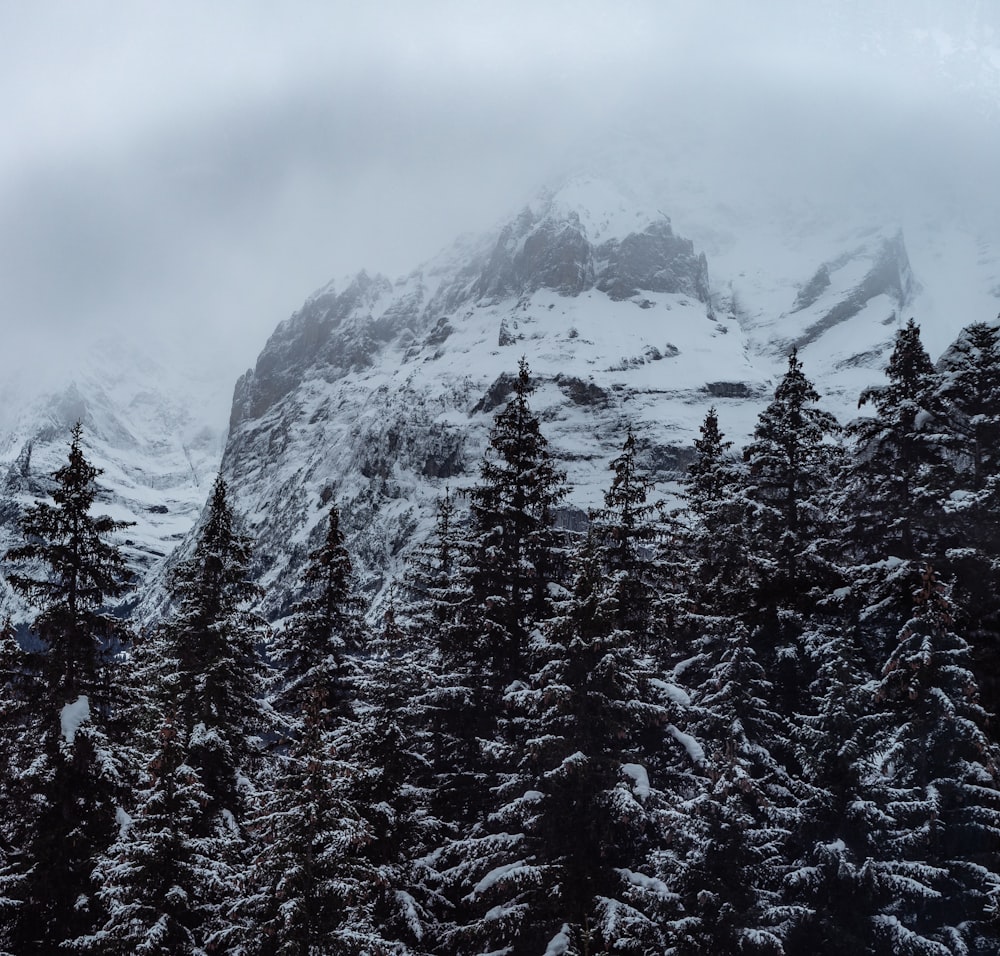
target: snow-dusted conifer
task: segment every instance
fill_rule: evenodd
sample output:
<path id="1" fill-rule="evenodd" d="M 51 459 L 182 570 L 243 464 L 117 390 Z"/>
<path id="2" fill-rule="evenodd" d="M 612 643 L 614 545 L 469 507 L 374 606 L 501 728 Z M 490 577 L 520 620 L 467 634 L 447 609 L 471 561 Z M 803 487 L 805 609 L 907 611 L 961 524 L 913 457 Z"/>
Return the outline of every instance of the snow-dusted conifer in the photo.
<path id="1" fill-rule="evenodd" d="M 683 494 L 685 505 L 683 516 L 686 523 L 685 543 L 691 566 L 687 576 L 687 611 L 696 618 L 711 617 L 734 611 L 744 604 L 749 590 L 747 545 L 744 520 L 743 471 L 730 452 L 733 443 L 726 440 L 719 427 L 716 409 L 712 407 L 707 413 L 695 443 L 695 454 L 684 483 Z"/>
<path id="2" fill-rule="evenodd" d="M 238 531 L 222 476 L 215 481 L 204 521 L 191 554 L 174 569 L 170 581 L 171 612 L 145 652 L 159 678 L 157 694 L 176 740 L 176 756 L 162 758 L 199 795 L 185 804 L 193 819 L 179 818 L 177 836 L 169 845 L 179 858 L 174 872 L 193 883 L 177 887 L 191 901 L 214 901 L 198 910 L 205 921 L 190 928 L 199 947 L 237 953 L 240 931 L 234 874 L 242 866 L 247 844 L 246 822 L 262 747 L 261 735 L 269 729 L 271 720 L 261 702 L 265 670 L 256 647 L 265 634 L 262 620 L 247 607 L 258 592 L 250 577 L 250 541 Z M 206 866 L 189 866 L 184 862 L 198 856 L 204 841 L 210 841 L 213 851 Z M 150 810 L 142 803 L 134 811 L 138 821 Z M 156 786 L 149 790 L 147 799 L 158 799 Z"/>
<path id="3" fill-rule="evenodd" d="M 747 628 L 731 622 L 730 631 L 712 644 L 714 661 L 703 684 L 693 687 L 692 706 L 686 732 L 704 746 L 704 774 L 700 787 L 685 801 L 675 834 L 673 868 L 661 874 L 681 896 L 682 914 L 670 927 L 673 949 L 679 956 L 714 953 L 782 954 L 784 937 L 798 911 L 782 902 L 780 891 L 786 868 L 787 841 L 794 825 L 797 802 L 796 784 L 772 752 L 772 742 L 781 741 L 786 729 L 773 704 L 774 692 L 753 650 Z"/>
<path id="4" fill-rule="evenodd" d="M 640 953 L 665 951 L 661 927 L 675 902 L 670 890 L 653 872 L 665 800 L 647 769 L 651 763 L 650 741 L 674 743 L 667 729 L 676 718 L 669 694 L 659 689 L 631 645 L 632 634 L 615 626 L 621 614 L 592 540 L 582 557 L 573 592 L 561 614 L 535 640 L 532 650 L 537 669 L 529 684 L 515 681 L 506 692 L 506 708 L 514 726 L 516 763 L 496 791 L 497 802 L 483 823 L 454 847 L 448 877 L 465 887 L 459 899 L 460 919 L 448 952 L 569 953 Z"/>
<path id="5" fill-rule="evenodd" d="M 317 687 L 323 687 L 325 700 L 333 715 L 347 716 L 351 709 L 350 657 L 360 648 L 362 607 L 356 592 L 352 562 L 346 547 L 338 509 L 334 503 L 329 510 L 323 543 L 310 554 L 302 578 L 302 592 L 294 607 L 290 621 L 277 632 L 272 642 L 271 650 L 281 686 L 274 698 L 275 709 L 285 713 L 301 714 L 303 705 Z"/>
<path id="6" fill-rule="evenodd" d="M 164 657 L 175 663 L 176 671 L 166 675 L 171 685 L 171 700 L 181 734 L 185 736 L 185 760 L 197 770 L 210 800 L 209 813 L 230 813 L 239 821 L 244 810 L 242 782 L 260 751 L 259 738 L 269 723 L 260 703 L 264 666 L 256 648 L 264 633 L 263 620 L 247 606 L 259 592 L 250 575 L 251 546 L 249 539 L 237 530 L 225 483 L 220 475 L 213 486 L 206 517 L 191 555 L 174 569 L 171 580 L 171 614 L 163 627 Z"/>
<path id="7" fill-rule="evenodd" d="M 498 684 L 503 687 L 510 679 L 525 676 L 525 657 L 530 630 L 550 614 L 550 585 L 558 578 L 559 540 L 554 524 L 554 508 L 567 492 L 564 474 L 556 468 L 536 414 L 530 409 L 531 380 L 527 363 L 521 359 L 511 401 L 496 414 L 477 484 L 470 492 L 471 523 L 469 553 L 470 604 L 464 609 L 469 626 L 478 628 Z"/>
<path id="8" fill-rule="evenodd" d="M 610 465 L 614 478 L 604 498 L 604 508 L 592 514 L 592 524 L 602 566 L 609 579 L 606 586 L 613 592 L 618 615 L 616 626 L 633 633 L 640 648 L 665 656 L 665 648 L 658 646 L 663 634 L 655 634 L 662 619 L 661 608 L 670 605 L 661 595 L 666 583 L 663 565 L 657 546 L 667 533 L 663 502 L 648 502 L 653 483 L 640 469 L 636 459 L 637 439 L 629 426 L 622 452 Z"/>
<path id="9" fill-rule="evenodd" d="M 21 736 L 25 759 L 9 793 L 15 798 L 17 829 L 5 894 L 17 904 L 6 910 L 6 945 L 18 954 L 51 953 L 99 923 L 103 917 L 91 875 L 94 856 L 109 843 L 114 834 L 117 806 L 125 783 L 121 751 L 109 738 L 116 714 L 114 644 L 125 636 L 121 623 L 110 613 L 106 602 L 120 596 L 129 585 L 124 556 L 112 537 L 126 525 L 109 517 L 91 514 L 99 492 L 96 480 L 100 473 L 84 456 L 80 423 L 72 430 L 68 462 L 53 474 L 52 502 L 37 502 L 21 521 L 22 544 L 8 551 L 5 559 L 14 566 L 7 579 L 40 610 L 31 627 L 41 646 L 36 663 L 40 682 Z"/>
<path id="10" fill-rule="evenodd" d="M 1000 947 L 997 907 L 1000 900 L 1000 782 L 997 750 L 983 732 L 986 715 L 978 703 L 976 683 L 968 667 L 968 645 L 954 629 L 956 613 L 946 588 L 928 567 L 915 598 L 914 614 L 900 632 L 898 642 L 887 661 L 875 697 L 881 730 L 875 755 L 876 773 L 871 782 L 873 798 L 886 817 L 886 827 L 876 834 L 880 878 L 884 891 L 881 908 L 874 918 L 884 953 L 992 953 Z"/>
<path id="11" fill-rule="evenodd" d="M 819 396 L 793 349 L 788 358 L 788 367 L 767 407 L 760 413 L 752 439 L 743 454 L 747 465 L 744 514 L 752 579 L 749 605 L 740 616 L 752 629 L 753 639 L 779 698 L 779 705 L 786 717 L 805 707 L 810 676 L 801 638 L 807 619 L 815 615 L 820 598 L 841 583 L 838 571 L 827 557 L 831 552 L 839 558 L 839 549 L 829 543 L 834 531 L 831 513 L 830 490 L 840 450 L 830 441 L 840 430 L 834 416 L 818 407 Z"/>
<path id="12" fill-rule="evenodd" d="M 233 888 L 239 877 L 231 851 L 232 825 L 226 817 L 217 817 L 207 828 L 203 810 L 211 798 L 202 786 L 198 770 L 186 763 L 182 735 L 171 717 L 165 716 L 159 729 L 155 751 L 148 763 L 133 815 L 122 814 L 118 839 L 98 859 L 94 875 L 101 887 L 99 894 L 108 914 L 106 922 L 94 933 L 76 940 L 75 950 L 109 956 L 202 956 L 210 951 L 206 945 L 206 931 L 228 923 L 228 911 L 233 905 Z"/>

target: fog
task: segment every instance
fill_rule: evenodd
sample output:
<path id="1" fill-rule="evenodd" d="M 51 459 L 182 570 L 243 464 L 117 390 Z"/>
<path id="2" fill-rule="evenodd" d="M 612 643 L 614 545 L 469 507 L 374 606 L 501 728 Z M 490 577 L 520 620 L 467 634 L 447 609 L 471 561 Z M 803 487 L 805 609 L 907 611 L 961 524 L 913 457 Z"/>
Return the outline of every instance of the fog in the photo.
<path id="1" fill-rule="evenodd" d="M 122 328 L 140 340 L 158 336 L 182 342 L 188 362 L 213 364 L 228 382 L 253 361 L 269 333 L 317 286 L 362 268 L 394 275 L 407 272 L 464 231 L 485 231 L 553 178 L 588 164 L 637 169 L 667 197 L 687 188 L 716 202 L 751 204 L 762 214 L 775 202 L 880 207 L 890 216 L 917 203 L 929 212 L 997 222 L 1000 94 L 1000 6 L 989 2 L 728 2 L 374 3 L 366 5 L 303 1 L 281 8 L 266 2 L 40 3 L 0 5 L 0 30 L 6 41 L 0 76 L 6 126 L 0 148 L 0 304 L 4 336 L 0 371 L 18 369 L 37 380 L 65 375 L 82 343 Z"/>

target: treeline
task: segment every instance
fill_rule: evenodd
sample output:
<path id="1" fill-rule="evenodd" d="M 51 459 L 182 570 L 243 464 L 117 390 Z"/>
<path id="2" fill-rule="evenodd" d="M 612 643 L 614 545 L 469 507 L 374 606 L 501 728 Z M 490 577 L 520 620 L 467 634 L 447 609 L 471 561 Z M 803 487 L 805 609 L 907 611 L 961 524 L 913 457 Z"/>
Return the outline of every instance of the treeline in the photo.
<path id="1" fill-rule="evenodd" d="M 85 460 L 78 426 L 51 496 L 23 518 L 23 544 L 6 554 L 7 580 L 36 606 L 36 651 L 24 652 L 8 625 L 0 642 L 3 812 L 0 816 L 0 947 L 13 954 L 272 954 L 592 956 L 599 954 L 921 954 L 994 954 L 1000 950 L 1000 802 L 997 704 L 1000 670 L 1000 331 L 993 325 L 970 325 L 934 367 L 912 321 L 898 333 L 885 384 L 860 396 L 871 414 L 842 429 L 820 403 L 795 354 L 741 457 L 733 455 L 713 408 L 704 421 L 678 511 L 665 508 L 636 462 L 642 436 L 627 432 L 603 504 L 584 535 L 559 531 L 554 516 L 568 489 L 530 407 L 530 372 L 522 361 L 511 399 L 496 415 L 477 482 L 462 500 L 441 499 L 435 529 L 378 627 L 366 626 L 336 506 L 296 588 L 294 612 L 273 632 L 250 609 L 259 595 L 249 577 L 251 552 L 218 480 L 193 553 L 173 570 L 166 619 L 141 635 L 106 610 L 128 587 L 114 520 L 94 516 L 98 472 Z"/>

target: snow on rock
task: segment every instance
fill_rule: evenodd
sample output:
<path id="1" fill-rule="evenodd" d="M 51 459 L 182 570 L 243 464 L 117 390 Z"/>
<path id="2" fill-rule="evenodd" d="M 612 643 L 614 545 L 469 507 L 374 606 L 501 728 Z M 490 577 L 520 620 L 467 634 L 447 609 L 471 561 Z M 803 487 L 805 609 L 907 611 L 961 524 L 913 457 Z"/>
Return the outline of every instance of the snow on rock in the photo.
<path id="1" fill-rule="evenodd" d="M 86 695 L 80 695 L 74 702 L 64 705 L 60 713 L 61 733 L 67 744 L 73 745 L 77 731 L 83 723 L 90 719 L 90 709 L 89 700 Z"/>

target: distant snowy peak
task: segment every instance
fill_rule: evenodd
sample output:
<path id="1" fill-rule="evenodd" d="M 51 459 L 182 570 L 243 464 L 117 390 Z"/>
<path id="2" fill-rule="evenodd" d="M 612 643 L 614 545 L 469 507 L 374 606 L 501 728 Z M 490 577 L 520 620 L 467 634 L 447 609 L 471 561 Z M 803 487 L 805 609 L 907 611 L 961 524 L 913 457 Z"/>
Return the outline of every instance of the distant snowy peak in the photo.
<path id="1" fill-rule="evenodd" d="M 83 425 L 83 450 L 89 461 L 102 472 L 97 482 L 102 490 L 94 509 L 130 525 L 119 537 L 131 570 L 142 580 L 151 567 L 167 555 L 190 530 L 199 513 L 221 458 L 226 433 L 205 411 L 218 407 L 218 384 L 160 360 L 122 336 L 101 342 L 77 357 L 76 369 L 61 388 L 43 390 L 34 396 L 22 395 L 0 434 L 0 554 L 18 540 L 20 516 L 37 500 L 48 498 L 53 488 L 51 475 L 66 463 L 71 429 L 78 420 Z M 11 612 L 16 622 L 24 620 L 29 611 L 0 582 L 0 613 Z"/>
<path id="2" fill-rule="evenodd" d="M 579 174 L 564 180 L 561 184 L 544 189 L 529 207 L 535 219 L 574 220 L 578 222 L 586 238 L 595 244 L 624 238 L 635 233 L 641 233 L 652 223 L 667 218 L 660 212 L 651 213 L 649 207 L 637 198 L 628 194 L 608 180 L 595 176 Z"/>

